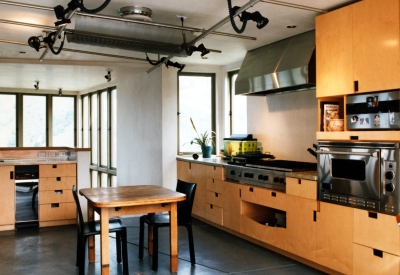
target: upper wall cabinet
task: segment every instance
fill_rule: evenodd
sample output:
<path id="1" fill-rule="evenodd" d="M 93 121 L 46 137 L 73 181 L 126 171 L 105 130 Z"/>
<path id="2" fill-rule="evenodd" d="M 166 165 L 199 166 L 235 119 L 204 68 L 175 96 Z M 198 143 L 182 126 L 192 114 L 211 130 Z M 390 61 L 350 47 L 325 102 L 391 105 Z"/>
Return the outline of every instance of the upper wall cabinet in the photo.
<path id="1" fill-rule="evenodd" d="M 399 44 L 400 30 L 399 23 L 400 11 L 399 0 L 365 0 L 317 17 L 316 22 L 317 74 L 317 97 L 351 94 L 357 92 L 367 92 L 400 88 L 400 62 Z"/>

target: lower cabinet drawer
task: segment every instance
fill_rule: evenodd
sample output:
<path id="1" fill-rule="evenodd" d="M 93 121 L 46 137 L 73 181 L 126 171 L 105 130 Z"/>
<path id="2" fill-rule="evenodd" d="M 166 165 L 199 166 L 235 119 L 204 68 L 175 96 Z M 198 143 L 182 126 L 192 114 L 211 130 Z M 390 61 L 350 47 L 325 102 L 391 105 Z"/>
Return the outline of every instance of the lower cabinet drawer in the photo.
<path id="1" fill-rule="evenodd" d="M 241 233 L 258 240 L 269 244 L 276 247 L 286 250 L 286 237 L 287 233 L 286 228 L 282 227 L 272 227 L 265 224 L 271 219 L 265 216 L 259 216 L 249 217 L 242 214 L 240 217 L 240 231 Z"/>
<path id="2" fill-rule="evenodd" d="M 394 216 L 358 209 L 354 209 L 354 243 L 374 248 L 396 255 L 400 256 L 400 233 L 396 217 Z"/>
<path id="3" fill-rule="evenodd" d="M 373 275 L 378 274 L 399 275 L 400 257 L 395 255 L 391 254 L 378 250 L 368 247 L 357 244 L 353 244 L 353 274 Z"/>
<path id="4" fill-rule="evenodd" d="M 265 206 L 281 210 L 286 212 L 286 194 L 282 192 L 276 191 L 270 189 L 248 186 L 246 186 L 241 189 L 241 199 L 245 201 Z"/>
<path id="5" fill-rule="evenodd" d="M 76 204 L 74 203 L 53 203 L 49 204 L 43 204 L 39 205 L 39 221 L 51 221 L 60 220 L 75 219 L 76 217 Z"/>
<path id="6" fill-rule="evenodd" d="M 46 204 L 57 203 L 74 202 L 74 199 L 71 190 L 53 190 L 51 191 L 40 191 L 39 194 L 39 204 Z"/>
<path id="7" fill-rule="evenodd" d="M 223 208 L 207 203 L 206 210 L 206 219 L 217 224 L 222 225 L 223 225 Z"/>
<path id="8" fill-rule="evenodd" d="M 75 185 L 76 187 L 76 177 L 68 177 L 64 177 L 44 178 L 40 178 L 39 181 L 39 191 L 50 190 L 54 190 L 67 189 L 72 190 L 72 186 Z"/>
<path id="9" fill-rule="evenodd" d="M 207 198 L 207 203 L 212 205 L 217 206 L 222 208 L 223 206 L 223 194 L 209 191 L 208 190 L 206 194 Z"/>

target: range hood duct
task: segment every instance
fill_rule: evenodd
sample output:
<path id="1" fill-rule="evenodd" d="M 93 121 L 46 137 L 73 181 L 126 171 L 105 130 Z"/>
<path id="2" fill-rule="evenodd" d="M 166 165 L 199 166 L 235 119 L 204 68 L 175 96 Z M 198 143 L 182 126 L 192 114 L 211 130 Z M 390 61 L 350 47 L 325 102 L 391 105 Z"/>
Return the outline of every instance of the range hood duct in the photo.
<path id="1" fill-rule="evenodd" d="M 183 57 L 189 56 L 181 46 L 184 41 L 183 32 L 186 37 L 186 41 L 191 41 L 197 37 L 191 32 L 175 29 L 163 28 L 158 26 L 138 24 L 133 22 L 126 22 L 116 21 L 99 18 L 92 18 L 78 15 L 73 17 L 75 18 L 75 27 L 73 31 L 67 33 L 67 41 L 73 43 L 114 48 L 133 51 L 167 55 L 173 55 Z"/>
<path id="2" fill-rule="evenodd" d="M 316 84 L 316 68 L 315 45 L 315 30 L 308 32 L 285 39 L 247 52 L 235 83 L 235 95 L 263 95 L 315 88 Z"/>

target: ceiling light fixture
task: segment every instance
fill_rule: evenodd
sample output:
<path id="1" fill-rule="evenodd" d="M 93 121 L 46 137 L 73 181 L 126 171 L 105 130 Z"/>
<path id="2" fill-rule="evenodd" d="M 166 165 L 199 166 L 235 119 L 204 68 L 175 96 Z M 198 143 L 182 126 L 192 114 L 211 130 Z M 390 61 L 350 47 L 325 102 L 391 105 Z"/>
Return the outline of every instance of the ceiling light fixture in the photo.
<path id="1" fill-rule="evenodd" d="M 36 81 L 36 85 L 34 85 L 35 90 L 39 90 L 39 82 L 41 81 Z"/>
<path id="2" fill-rule="evenodd" d="M 238 28 L 233 18 L 236 13 L 240 8 L 241 7 L 236 6 L 232 8 L 231 4 L 231 0 L 228 0 L 229 17 L 231 22 L 232 26 L 237 33 L 241 33 L 245 30 L 247 23 L 248 19 L 256 22 L 257 24 L 257 28 L 260 29 L 266 26 L 269 22 L 268 18 L 262 16 L 258 11 L 251 13 L 244 11 L 239 15 L 240 21 L 243 22 L 241 29 Z"/>
<path id="3" fill-rule="evenodd" d="M 184 68 L 186 65 L 178 63 L 179 62 L 173 62 L 168 59 L 167 61 L 166 58 L 167 57 L 162 57 L 160 60 L 155 62 L 150 60 L 146 52 L 146 58 L 149 63 L 154 66 L 158 66 L 159 64 L 164 63 L 168 69 L 170 65 L 171 66 L 179 69 L 178 72 L 181 72 Z"/>
<path id="4" fill-rule="evenodd" d="M 108 80 L 106 81 L 109 82 L 111 81 L 111 71 L 107 71 L 107 73 L 104 77 Z"/>
<path id="5" fill-rule="evenodd" d="M 62 96 L 62 88 L 59 88 L 59 90 L 58 95 L 61 96 Z"/>
<path id="6" fill-rule="evenodd" d="M 64 37 L 57 51 L 55 51 L 53 47 L 55 39 L 56 32 L 50 32 L 47 37 L 39 36 L 33 36 L 28 39 L 28 44 L 37 51 L 42 48 L 46 48 L 46 44 L 53 54 L 58 55 L 61 51 L 63 47 L 65 39 L 65 34 L 64 32 Z M 57 37 L 61 39 L 61 36 Z M 39 39 L 42 38 L 42 40 Z"/>
<path id="7" fill-rule="evenodd" d="M 65 10 L 63 6 L 59 5 L 53 8 L 57 19 L 59 19 L 60 20 L 54 23 L 56 27 L 65 25 L 71 23 L 71 22 L 70 18 L 66 18 L 67 13 L 71 11 L 74 11 L 79 8 L 82 11 L 86 13 L 92 14 L 97 13 L 104 9 L 110 2 L 112 0 L 105 0 L 105 1 L 102 5 L 97 8 L 93 9 L 89 9 L 85 8 L 83 4 L 78 0 L 72 0 L 66 5 L 68 6 Z"/>

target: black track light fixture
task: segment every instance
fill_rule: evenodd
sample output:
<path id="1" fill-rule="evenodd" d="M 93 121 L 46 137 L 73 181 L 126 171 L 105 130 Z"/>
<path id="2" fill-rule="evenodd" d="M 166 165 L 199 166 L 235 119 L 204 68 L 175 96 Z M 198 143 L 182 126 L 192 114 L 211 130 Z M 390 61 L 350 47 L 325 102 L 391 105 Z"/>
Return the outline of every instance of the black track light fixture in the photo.
<path id="1" fill-rule="evenodd" d="M 65 39 L 65 34 L 64 32 L 64 37 L 57 51 L 54 50 L 54 44 L 56 32 L 50 32 L 47 37 L 39 36 L 33 36 L 28 39 L 28 44 L 37 51 L 42 48 L 46 48 L 46 43 L 49 48 L 53 54 L 58 55 L 61 51 L 63 47 Z M 61 38 L 61 36 L 58 37 Z"/>
<path id="2" fill-rule="evenodd" d="M 39 90 L 39 82 L 41 81 L 36 81 L 36 84 L 34 86 L 35 90 Z"/>
<path id="3" fill-rule="evenodd" d="M 164 63 L 168 69 L 170 65 L 171 66 L 179 69 L 178 72 L 181 72 L 184 68 L 187 65 L 183 65 L 177 62 L 173 62 L 169 60 L 165 61 L 166 59 L 167 58 L 163 57 L 158 61 L 155 62 L 150 60 L 146 52 L 146 58 L 149 63 L 154 66 L 161 64 L 159 63 Z"/>
<path id="4" fill-rule="evenodd" d="M 260 29 L 266 26 L 269 22 L 268 18 L 262 16 L 258 11 L 251 13 L 244 11 L 239 15 L 240 21 L 244 23 L 243 24 L 241 28 L 239 29 L 236 25 L 233 17 L 237 11 L 238 9 L 239 11 L 240 7 L 236 6 L 232 8 L 231 4 L 231 0 L 227 0 L 228 2 L 229 15 L 232 26 L 237 33 L 241 33 L 245 30 L 247 23 L 248 19 L 249 20 L 255 21 L 257 24 L 257 28 Z"/>
<path id="5" fill-rule="evenodd" d="M 59 88 L 59 90 L 58 95 L 61 96 L 62 96 L 62 88 Z"/>
<path id="6" fill-rule="evenodd" d="M 106 81 L 109 82 L 111 81 L 111 71 L 107 71 L 107 73 L 104 77 L 108 80 Z"/>
<path id="7" fill-rule="evenodd" d="M 105 2 L 97 8 L 93 9 L 88 9 L 83 5 L 83 1 L 75 0 L 71 0 L 67 5 L 67 6 L 66 10 L 62 5 L 57 5 L 54 9 L 54 10 L 56 17 L 59 21 L 55 22 L 56 27 L 64 25 L 71 23 L 71 19 L 65 18 L 68 12 L 73 11 L 79 8 L 82 12 L 88 13 L 92 14 L 97 13 L 104 9 L 111 1 L 112 0 L 105 0 Z"/>

